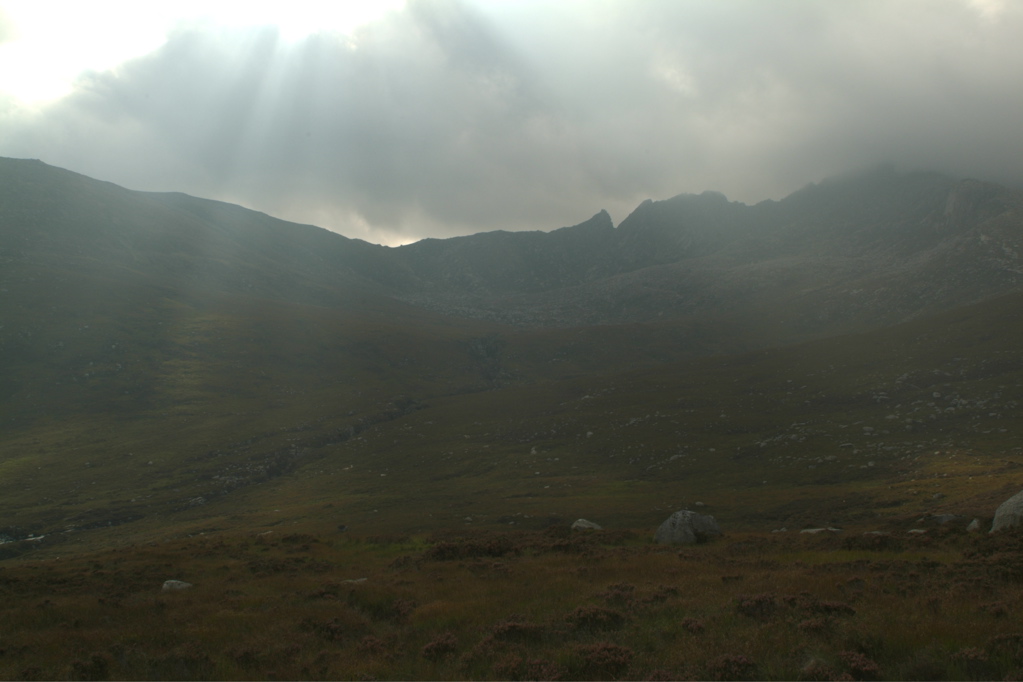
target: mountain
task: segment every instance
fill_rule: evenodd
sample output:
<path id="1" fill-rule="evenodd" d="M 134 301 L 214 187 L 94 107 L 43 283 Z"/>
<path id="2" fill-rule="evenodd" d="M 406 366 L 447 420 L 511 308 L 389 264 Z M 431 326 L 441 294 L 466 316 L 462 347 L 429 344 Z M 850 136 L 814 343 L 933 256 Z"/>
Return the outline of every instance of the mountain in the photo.
<path id="1" fill-rule="evenodd" d="M 1022 194 L 994 185 L 924 173 L 904 174 L 882 169 L 806 187 L 781 201 L 748 206 L 726 200 L 721 194 L 681 195 L 662 202 L 645 201 L 613 231 L 602 213 L 578 227 L 545 234 L 486 235 L 406 246 L 397 252 L 421 281 L 418 292 L 403 299 L 440 310 L 524 324 L 566 325 L 635 322 L 683 316 L 714 316 L 742 320 L 753 329 L 749 343 L 780 343 L 888 325 L 1018 288 L 1023 265 L 1020 260 Z M 501 267 L 484 268 L 474 265 L 500 259 L 500 253 L 514 253 Z M 522 256 L 542 251 L 543 260 Z"/>
<path id="2" fill-rule="evenodd" d="M 811 185 L 780 201 L 747 206 L 711 192 L 643 203 L 616 228 L 603 210 L 580 225 L 547 232 L 495 232 L 443 240 L 429 239 L 391 250 L 308 226 L 296 225 L 235 206 L 181 195 L 132 192 L 35 162 L 6 159 L 0 166 L 4 220 L 3 247 L 9 259 L 32 253 L 49 258 L 88 258 L 92 263 L 113 262 L 126 278 L 142 276 L 199 292 L 229 293 L 320 305 L 350 305 L 359 295 L 389 306 L 398 301 L 450 315 L 528 326 L 631 323 L 698 317 L 751 326 L 747 348 L 883 326 L 1012 290 L 1021 284 L 1021 193 L 994 185 L 924 173 L 901 174 L 885 168 Z"/>
<path id="3" fill-rule="evenodd" d="M 414 532 L 467 523 L 541 525 L 550 517 L 600 516 L 622 527 L 654 524 L 664 510 L 701 499 L 730 524 L 841 523 L 943 509 L 976 514 L 1003 493 L 1018 453 L 1011 437 L 1020 395 L 1020 194 L 991 184 L 883 169 L 811 185 L 780 201 L 747 206 L 713 193 L 644 202 L 616 228 L 604 211 L 578 225 L 548 232 L 492 233 L 385 248 L 233 206 L 183 195 L 134 192 L 34 161 L 1 159 L 0 175 L 0 535 L 11 539 L 0 553 L 15 554 L 175 536 L 213 527 L 247 529 L 283 522 L 324 529 L 342 524 L 373 532 Z M 941 507 L 908 493 L 917 469 L 949 475 Z M 927 452 L 968 453 L 976 463 L 954 471 Z"/>
<path id="4" fill-rule="evenodd" d="M 616 228 L 607 214 L 549 233 L 492 233 L 388 249 L 233 206 L 181 195 L 133 192 L 36 162 L 0 159 L 0 677 L 7 679 L 1016 679 L 1020 672 L 1020 635 L 1009 613 L 1020 600 L 1020 533 L 968 533 L 970 519 L 986 528 L 997 505 L 1020 490 L 1023 389 L 1023 292 L 1019 288 L 1020 194 L 986 183 L 880 170 L 814 184 L 783 200 L 746 207 L 713 193 L 643 203 Z M 718 542 L 681 548 L 651 544 L 654 528 L 684 507 L 715 515 L 726 535 Z M 580 516 L 602 525 L 602 532 L 570 531 Z"/>

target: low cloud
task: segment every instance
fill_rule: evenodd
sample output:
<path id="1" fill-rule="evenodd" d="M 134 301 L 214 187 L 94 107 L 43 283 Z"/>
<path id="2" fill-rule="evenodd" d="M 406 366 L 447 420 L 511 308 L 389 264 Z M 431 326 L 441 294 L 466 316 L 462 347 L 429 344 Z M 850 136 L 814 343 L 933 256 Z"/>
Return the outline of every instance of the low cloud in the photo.
<path id="1" fill-rule="evenodd" d="M 177 190 L 230 201 L 375 242 L 393 243 L 497 229 L 549 229 L 582 221 L 604 207 L 619 221 L 642 199 L 714 189 L 746 202 L 778 197 L 830 174 L 881 163 L 981 177 L 1012 184 L 1023 182 L 1018 160 L 1023 152 L 1023 46 L 1023 10 L 1018 5 L 944 1 L 833 3 L 776 2 L 636 3 L 621 0 L 604 3 L 505 3 L 485 5 L 448 1 L 418 1 L 351 36 L 323 33 L 289 43 L 274 29 L 228 29 L 207 24 L 178 28 L 158 51 L 109 71 L 81 77 L 73 94 L 40 111 L 0 110 L 0 155 L 33 157 L 136 189 Z"/>

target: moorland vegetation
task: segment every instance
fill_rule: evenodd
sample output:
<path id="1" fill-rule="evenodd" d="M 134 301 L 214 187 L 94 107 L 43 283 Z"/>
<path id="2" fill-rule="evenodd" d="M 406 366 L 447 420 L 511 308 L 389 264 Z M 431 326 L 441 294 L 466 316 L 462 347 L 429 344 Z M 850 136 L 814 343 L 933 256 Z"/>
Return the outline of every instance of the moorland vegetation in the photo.
<path id="1" fill-rule="evenodd" d="M 877 175 L 812 187 L 770 207 L 743 207 L 709 195 L 645 204 L 617 229 L 598 219 L 566 231 L 470 238 L 388 250 L 216 202 L 132 192 L 34 162 L 1 160 L 0 220 L 0 677 L 7 679 L 684 679 L 985 679 L 1023 676 L 1019 532 L 986 533 L 997 505 L 1023 487 L 1019 407 L 1023 398 L 1019 198 L 1006 189 L 930 176 Z M 653 531 L 669 514 L 684 507 L 715 515 L 725 533 L 718 541 L 681 548 L 653 544 Z M 517 254 L 517 268 L 458 269 L 463 258 L 492 259 L 491 245 Z M 745 222 L 753 209 L 772 217 L 762 234 Z M 605 530 L 577 533 L 568 526 L 582 516 Z M 163 592 L 165 580 L 188 581 L 188 590 Z"/>

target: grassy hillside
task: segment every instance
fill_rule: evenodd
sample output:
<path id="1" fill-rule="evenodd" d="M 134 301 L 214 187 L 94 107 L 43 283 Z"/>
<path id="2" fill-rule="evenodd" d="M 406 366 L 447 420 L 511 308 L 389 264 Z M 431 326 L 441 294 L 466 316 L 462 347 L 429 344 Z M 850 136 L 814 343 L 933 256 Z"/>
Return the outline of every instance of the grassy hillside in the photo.
<path id="1" fill-rule="evenodd" d="M 897 533 L 879 536 L 731 533 L 716 543 L 682 549 L 649 545 L 645 534 L 602 531 L 578 535 L 561 526 L 542 531 L 466 532 L 416 536 L 363 536 L 301 533 L 282 526 L 244 533 L 208 528 L 184 538 L 86 554 L 8 563 L 0 569 L 0 679 L 696 679 L 1013 679 L 1023 671 L 1023 649 L 1014 616 L 1021 606 L 1019 562 L 1023 545 L 1016 534 L 968 536 L 961 528 L 931 529 L 928 535 Z M 166 579 L 185 580 L 192 586 L 172 593 L 160 589 Z"/>
<path id="2" fill-rule="evenodd" d="M 61 171 L 53 202 L 52 170 L 41 166 L 0 188 L 0 210 L 0 677 L 7 679 L 204 678 L 835 678 L 985 678 L 1023 675 L 1020 639 L 1009 616 L 1019 607 L 1019 537 L 967 534 L 972 518 L 988 524 L 997 504 L 1022 488 L 1023 294 L 1012 294 L 866 333 L 744 353 L 791 335 L 812 305 L 782 309 L 778 297 L 730 305 L 724 288 L 699 291 L 715 314 L 667 315 L 653 323 L 530 329 L 442 314 L 400 303 L 360 268 L 376 267 L 397 290 L 422 275 L 385 257 L 387 250 L 192 197 L 133 193 Z M 1010 272 L 1013 261 L 984 260 L 1016 237 L 1013 217 L 1004 211 L 954 250 L 973 269 L 949 268 L 947 286 L 979 298 L 987 271 Z M 654 528 L 681 507 L 714 514 L 726 533 L 718 543 L 680 550 L 651 544 Z M 791 269 L 758 272 L 795 296 L 808 284 Z M 638 303 L 657 280 L 620 278 Z M 567 530 L 581 516 L 606 529 L 589 535 Z M 166 578 L 196 583 L 180 594 L 159 592 Z M 668 265 L 657 275 L 684 289 L 680 266 Z M 607 237 L 602 217 L 590 227 Z M 800 529 L 839 528 L 809 536 Z M 708 195 L 708 212 L 724 201 Z"/>
<path id="3" fill-rule="evenodd" d="M 882 528 L 937 512 L 990 517 L 996 504 L 1019 486 L 1018 406 L 1023 396 L 1023 360 L 1016 342 L 1023 297 L 1015 296 L 884 331 L 738 356 L 660 363 L 640 353 L 611 356 L 599 342 L 589 348 L 576 332 L 499 333 L 467 323 L 399 329 L 319 308 L 276 310 L 267 303 L 250 319 L 238 301 L 222 309 L 182 308 L 174 344 L 132 353 L 122 376 L 105 340 L 70 366 L 52 361 L 52 374 L 18 378 L 3 439 L 2 509 L 7 535 L 46 534 L 46 542 L 4 546 L 7 552 L 169 533 L 200 523 L 236 528 L 288 522 L 319 531 L 343 524 L 361 532 L 423 532 L 452 527 L 538 527 L 583 516 L 617 528 L 653 528 L 672 510 L 700 502 L 731 527 L 753 530 L 851 524 Z"/>
<path id="4" fill-rule="evenodd" d="M 599 342 L 584 332 L 521 332 L 477 322 L 440 317 L 381 298 L 355 296 L 344 306 L 322 307 L 225 294 L 194 297 L 149 278 L 126 287 L 100 273 L 78 270 L 56 291 L 35 285 L 34 276 L 9 280 L 9 292 L 18 304 L 5 308 L 0 338 L 5 360 L 0 366 L 3 476 L 0 480 L 0 532 L 15 538 L 30 533 L 51 535 L 151 518 L 216 499 L 299 468 L 309 459 L 320 459 L 374 427 L 396 421 L 435 403 L 472 404 L 480 392 L 498 388 L 536 386 L 601 369 L 640 366 L 679 357 L 678 342 L 686 333 L 674 327 L 606 328 Z M 645 339 L 640 350 L 628 344 L 638 338 Z M 70 301 L 61 292 L 81 297 Z"/>
<path id="5" fill-rule="evenodd" d="M 576 336 L 478 335 L 482 329 L 421 326 L 414 342 L 364 320 L 358 331 L 372 346 L 330 346 L 342 360 L 332 366 L 304 360 L 324 310 L 287 311 L 288 334 L 238 348 L 279 348 L 274 364 L 311 383 L 285 383 L 285 375 L 254 376 L 245 391 L 223 392 L 217 382 L 239 377 L 229 362 L 173 363 L 175 381 L 119 423 L 103 409 L 60 420 L 33 419 L 4 436 L 5 518 L 35 522 L 37 536 L 0 545 L 0 679 L 998 679 L 1023 674 L 1023 648 L 1014 615 L 1020 608 L 1020 534 L 969 534 L 965 525 L 975 516 L 987 523 L 997 503 L 1021 487 L 1018 406 L 1023 390 L 1023 359 L 1017 343 L 1023 297 L 1013 296 L 881 332 L 750 354 L 593 373 L 593 351 Z M 653 529 L 670 511 L 685 506 L 711 512 L 723 523 L 724 539 L 683 549 L 651 544 Z M 429 356 L 430 366 L 453 368 L 416 386 L 401 369 Z M 578 534 L 567 527 L 579 515 L 598 521 L 607 530 Z M 160 591 L 169 578 L 193 584 L 181 592 Z M 810 526 L 840 526 L 840 532 L 798 533 Z M 225 330 L 226 312 L 205 311 Z M 540 363 L 539 347 L 561 348 Z M 350 371 L 356 383 L 325 378 Z M 416 389 L 395 398 L 394 386 Z"/>

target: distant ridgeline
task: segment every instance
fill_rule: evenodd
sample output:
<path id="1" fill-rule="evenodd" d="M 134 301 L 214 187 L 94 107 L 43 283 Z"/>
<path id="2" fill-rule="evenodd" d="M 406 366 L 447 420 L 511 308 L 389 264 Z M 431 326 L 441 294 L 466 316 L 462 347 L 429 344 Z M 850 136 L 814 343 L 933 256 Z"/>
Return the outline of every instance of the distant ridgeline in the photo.
<path id="1" fill-rule="evenodd" d="M 1006 421 L 1019 406 L 1023 199 L 1019 192 L 986 183 L 884 169 L 813 184 L 782 200 L 746 206 L 712 192 L 644 202 L 616 228 L 603 210 L 582 224 L 547 232 L 496 232 L 387 248 L 234 206 L 178 194 L 134 192 L 35 161 L 0 159 L 0 541 L 4 556 L 119 528 L 199 530 L 215 515 L 219 526 L 281 523 L 282 515 L 360 529 L 398 531 L 471 522 L 523 526 L 549 518 L 591 518 L 605 527 L 655 527 L 685 499 L 706 501 L 722 524 L 735 522 L 830 525 L 861 514 L 874 518 L 862 495 L 895 514 L 916 492 L 893 498 L 892 486 L 914 485 L 920 453 L 943 453 L 934 476 L 975 466 L 948 494 L 943 512 L 981 516 L 1009 493 L 986 458 L 1009 462 L 1017 445 Z M 851 480 L 855 496 L 835 491 Z"/>
<path id="2" fill-rule="evenodd" d="M 605 210 L 579 225 L 546 232 L 494 232 L 441 240 L 428 239 L 392 250 L 227 204 L 182 195 L 133 192 L 34 161 L 0 159 L 0 245 L 6 258 L 67 259 L 109 270 L 129 283 L 139 278 L 196 294 L 225 292 L 322 305 L 350 304 L 353 297 L 388 298 L 447 314 L 526 326 L 565 326 L 704 318 L 748 328 L 751 346 L 874 328 L 989 297 L 1019 287 L 1023 275 L 1021 194 L 995 185 L 925 173 L 902 174 L 886 169 L 826 181 L 805 188 L 780 201 L 747 206 L 712 192 L 644 202 L 615 229 Z"/>

